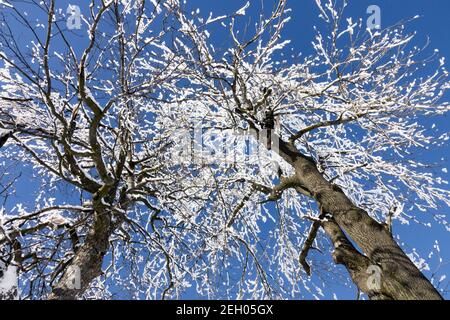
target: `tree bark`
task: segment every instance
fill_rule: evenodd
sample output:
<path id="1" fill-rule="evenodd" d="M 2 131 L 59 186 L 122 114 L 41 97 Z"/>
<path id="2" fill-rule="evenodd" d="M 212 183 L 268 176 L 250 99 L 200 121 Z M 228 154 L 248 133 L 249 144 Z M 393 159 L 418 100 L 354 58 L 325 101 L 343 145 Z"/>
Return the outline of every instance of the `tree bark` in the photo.
<path id="1" fill-rule="evenodd" d="M 89 286 L 93 280 L 102 274 L 102 263 L 109 246 L 109 238 L 113 230 L 110 213 L 101 205 L 97 205 L 93 224 L 92 228 L 88 234 L 84 243 L 77 251 L 62 275 L 57 284 L 53 287 L 52 291 L 48 297 L 49 300 L 71 300 L 76 299 L 77 295 L 82 294 Z"/>
<path id="2" fill-rule="evenodd" d="M 283 159 L 293 166 L 298 186 L 317 201 L 323 213 L 330 215 L 333 220 L 322 224 L 325 231 L 331 239 L 335 247 L 334 256 L 335 261 L 345 265 L 353 280 L 360 290 L 364 292 L 374 299 L 384 299 L 389 298 L 397 300 L 409 300 L 418 299 L 442 300 L 441 296 L 429 281 L 418 269 L 399 246 L 385 227 L 374 219 L 364 210 L 355 206 L 352 202 L 338 186 L 326 180 L 318 170 L 314 160 L 304 155 L 295 147 L 293 142 L 286 142 L 276 137 L 279 144 L 276 150 Z M 380 286 L 368 286 L 367 282 L 372 270 L 380 270 Z M 349 236 L 365 255 L 358 252 L 344 234 Z"/>
<path id="3" fill-rule="evenodd" d="M 18 299 L 18 268 L 11 264 L 6 264 L 0 261 L 0 300 L 14 300 Z"/>

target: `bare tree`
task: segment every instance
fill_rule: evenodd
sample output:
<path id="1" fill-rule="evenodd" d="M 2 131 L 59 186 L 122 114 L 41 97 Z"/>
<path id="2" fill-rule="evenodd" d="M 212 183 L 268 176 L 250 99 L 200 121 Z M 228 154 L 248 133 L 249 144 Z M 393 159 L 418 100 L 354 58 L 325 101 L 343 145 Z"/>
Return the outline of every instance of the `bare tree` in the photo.
<path id="1" fill-rule="evenodd" d="M 4 157 L 11 159 L 17 157 L 32 165 L 42 177 L 35 212 L 26 212 L 25 208 L 15 206 L 20 215 L 5 215 L 2 226 L 4 234 L 0 239 L 2 245 L 17 243 L 21 247 L 10 250 L 7 255 L 16 255 L 15 262 L 21 273 L 28 275 L 28 297 L 42 297 L 51 289 L 48 299 L 70 299 L 85 291 L 94 279 L 101 275 L 105 255 L 115 249 L 112 244 L 134 243 L 153 251 L 160 251 L 156 259 L 165 258 L 164 262 L 158 261 L 159 269 L 170 271 L 170 256 L 156 233 L 147 238 L 147 230 L 141 225 L 153 227 L 161 208 L 153 200 L 162 196 L 166 202 L 165 210 L 169 210 L 177 192 L 181 192 L 182 171 L 165 176 L 164 171 L 171 166 L 161 155 L 170 145 L 171 129 L 159 128 L 159 113 L 164 113 L 164 99 L 170 99 L 180 75 L 186 67 L 164 44 L 173 32 L 168 23 L 174 3 L 169 1 L 162 6 L 142 1 L 92 1 L 89 7 L 89 16 L 83 18 L 88 27 L 88 36 L 81 49 L 69 40 L 71 30 L 67 30 L 65 12 L 55 7 L 55 0 L 23 5 L 13 2 L 2 11 L 1 56 L 3 63 L 1 80 L 3 91 L 0 113 L 2 129 L 13 133 L 8 136 L 14 147 Z M 29 51 L 22 47 L 12 28 L 12 19 L 16 19 L 31 35 Z M 26 13 L 30 8 L 47 16 L 43 32 L 39 31 Z M 61 184 L 66 185 L 69 194 L 75 192 L 79 197 L 67 195 L 64 199 L 51 198 L 46 193 Z M 64 46 L 60 52 L 52 50 L 58 45 Z M 113 253 L 109 259 L 121 259 Z M 136 215 L 127 215 L 128 210 L 133 210 Z M 169 274 L 162 274 L 163 282 Z M 139 234 L 130 236 L 130 231 Z M 146 222 L 140 221 L 141 215 Z M 147 240 L 138 239 L 139 235 Z"/>

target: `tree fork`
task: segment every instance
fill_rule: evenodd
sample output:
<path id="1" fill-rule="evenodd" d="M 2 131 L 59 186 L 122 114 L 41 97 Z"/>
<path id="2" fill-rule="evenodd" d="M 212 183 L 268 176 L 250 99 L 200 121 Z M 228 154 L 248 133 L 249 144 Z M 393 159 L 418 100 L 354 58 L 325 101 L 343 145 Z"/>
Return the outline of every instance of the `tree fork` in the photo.
<path id="1" fill-rule="evenodd" d="M 111 223 L 111 217 L 109 212 L 104 208 L 95 212 L 94 222 L 92 227 L 83 244 L 77 251 L 56 285 L 48 297 L 49 300 L 72 300 L 85 291 L 93 280 L 102 274 L 102 263 L 109 246 L 109 238 L 112 232 Z"/>

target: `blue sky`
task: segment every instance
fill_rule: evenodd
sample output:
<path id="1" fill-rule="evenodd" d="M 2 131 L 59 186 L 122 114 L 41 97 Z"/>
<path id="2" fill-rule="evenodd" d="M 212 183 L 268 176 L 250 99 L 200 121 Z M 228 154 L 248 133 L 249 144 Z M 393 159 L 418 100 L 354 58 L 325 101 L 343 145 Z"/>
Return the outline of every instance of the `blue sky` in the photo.
<path id="1" fill-rule="evenodd" d="M 409 24 L 409 30 L 418 30 L 417 45 L 424 44 L 427 36 L 431 39 L 430 52 L 436 48 L 440 50 L 441 55 L 447 58 L 447 68 L 450 61 L 450 20 L 448 16 L 450 9 L 450 1 L 446 0 L 386 0 L 382 1 L 352 0 L 349 4 L 345 15 L 356 20 L 360 18 L 366 19 L 369 15 L 365 12 L 368 6 L 374 4 L 378 5 L 381 10 L 381 24 L 383 28 L 405 19 L 420 15 L 420 19 L 415 20 Z M 444 265 L 440 269 L 439 274 L 450 276 L 450 264 L 445 265 L 446 262 L 450 262 L 450 240 L 448 232 L 441 226 L 430 228 L 415 224 L 407 226 L 396 223 L 393 231 L 400 236 L 404 248 L 409 253 L 414 247 L 424 259 L 433 247 L 435 240 L 439 241 Z M 312 53 L 311 42 L 315 34 L 312 26 L 319 24 L 317 17 L 319 12 L 313 0 L 288 0 L 288 7 L 292 8 L 292 19 L 287 25 L 283 33 L 284 38 L 292 40 L 291 44 L 295 52 L 302 52 L 304 56 Z M 199 7 L 202 15 L 206 16 L 211 12 L 216 16 L 229 13 L 237 10 L 245 4 L 246 0 L 188 0 L 188 6 L 194 8 Z M 450 168 L 449 151 L 450 146 L 446 145 L 440 149 L 422 154 L 423 162 L 437 163 L 446 168 Z M 34 201 L 29 182 L 30 173 L 25 171 L 19 183 L 16 201 L 30 202 Z M 334 290 L 340 298 L 353 299 L 356 295 L 355 288 L 346 288 L 338 284 L 330 284 L 325 293 L 327 298 L 331 298 L 330 292 Z M 263 1 L 267 11 L 274 2 L 270 0 L 250 0 L 251 4 L 247 14 L 255 19 L 258 15 Z M 436 135 L 449 131 L 450 125 L 448 115 L 439 119 L 427 119 L 425 123 L 429 124 L 436 123 Z M 79 5 L 84 13 L 87 8 L 89 2 L 84 0 L 57 1 L 57 7 L 65 10 L 68 3 Z M 437 265 L 437 260 L 433 258 L 430 271 L 425 271 L 426 276 L 430 277 Z M 442 207 L 435 212 L 449 216 L 450 208 Z M 450 180 L 449 174 L 436 169 L 436 173 L 446 180 Z M 185 298 L 200 298 L 192 292 L 188 292 Z M 82 48 L 84 42 L 81 38 L 77 48 Z M 418 217 L 424 213 L 417 212 Z M 344 274 L 345 268 L 340 268 Z M 218 33 L 215 37 L 222 37 Z M 445 99 L 450 99 L 449 95 Z M 428 217 L 423 220 L 428 221 Z"/>

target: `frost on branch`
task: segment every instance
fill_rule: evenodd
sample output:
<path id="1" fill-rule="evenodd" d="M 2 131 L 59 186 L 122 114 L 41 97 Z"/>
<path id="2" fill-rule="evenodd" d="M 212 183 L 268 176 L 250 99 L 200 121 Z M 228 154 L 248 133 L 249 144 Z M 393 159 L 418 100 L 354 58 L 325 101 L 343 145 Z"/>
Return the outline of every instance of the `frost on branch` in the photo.
<path id="1" fill-rule="evenodd" d="M 156 299 L 179 298 L 193 292 L 204 298 L 322 298 L 327 281 L 347 280 L 327 257 L 332 246 L 320 229 L 308 247 L 312 277 L 306 276 L 299 259 L 311 226 L 323 214 L 308 192 L 292 182 L 295 169 L 278 154 L 275 145 L 268 151 L 257 132 L 268 132 L 292 144 L 315 163 L 321 174 L 379 222 L 394 223 L 426 222 L 417 212 L 431 210 L 450 203 L 447 183 L 416 155 L 448 141 L 448 134 L 437 138 L 425 125 L 425 117 L 444 115 L 450 108 L 442 98 L 449 86 L 444 60 L 416 44 L 415 35 L 404 22 L 382 31 L 365 30 L 363 21 L 348 17 L 330 2 L 317 1 L 323 22 L 316 29 L 312 56 L 292 54 L 291 41 L 282 34 L 291 14 L 284 1 L 276 1 L 272 11 L 242 32 L 253 2 L 225 15 L 205 14 L 179 1 L 97 1 L 83 12 L 86 27 L 81 38 L 63 30 L 64 13 L 50 0 L 37 4 L 16 4 L 17 11 L 5 9 L 0 31 L 0 132 L 13 132 L 0 150 L 1 161 L 7 166 L 19 161 L 16 172 L 26 172 L 29 193 L 24 201 L 10 193 L 3 205 L 0 241 L 4 254 L 19 270 L 22 298 L 117 298 Z M 39 9 L 47 13 L 37 33 L 29 32 L 16 48 L 14 32 L 8 26 L 16 18 L 26 25 L 35 18 L 16 13 Z M 70 288 L 72 267 L 80 267 L 82 289 Z M 434 226 L 448 225 L 445 216 L 429 214 Z M 213 34 L 219 29 L 227 34 L 218 40 Z"/>

